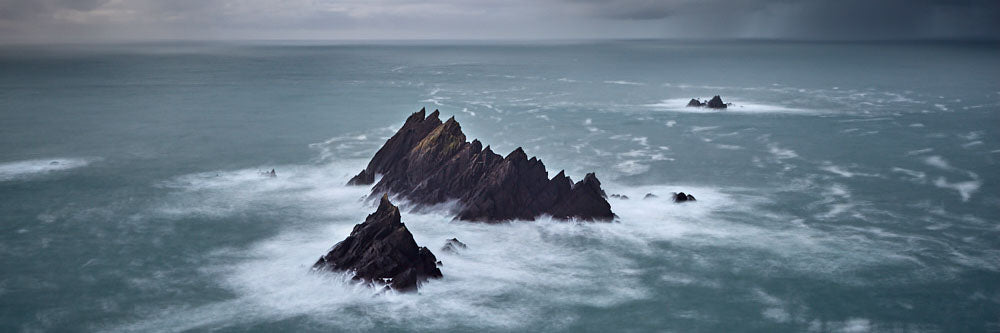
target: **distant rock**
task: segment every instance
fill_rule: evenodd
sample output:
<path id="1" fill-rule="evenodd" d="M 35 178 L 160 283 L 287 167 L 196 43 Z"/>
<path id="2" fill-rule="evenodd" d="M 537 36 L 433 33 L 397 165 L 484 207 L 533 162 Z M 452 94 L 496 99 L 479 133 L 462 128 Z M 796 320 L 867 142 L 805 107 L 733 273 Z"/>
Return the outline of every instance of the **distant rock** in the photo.
<path id="1" fill-rule="evenodd" d="M 443 275 L 437 267 L 440 263 L 427 247 L 418 247 L 408 229 L 401 221 L 399 209 L 390 203 L 387 195 L 383 195 L 377 210 L 368 216 L 364 222 L 356 225 L 348 237 L 334 246 L 332 250 L 318 260 L 313 266 L 313 271 L 345 271 L 354 273 L 354 279 L 372 283 L 385 283 L 389 288 L 399 291 L 415 291 L 419 284 L 431 278 L 439 278 Z"/>
<path id="2" fill-rule="evenodd" d="M 456 238 L 452 238 L 447 240 L 441 250 L 447 252 L 456 253 L 462 250 L 467 248 L 466 244 L 463 243 Z"/>
<path id="3" fill-rule="evenodd" d="M 721 96 L 717 95 L 707 102 L 706 107 L 714 109 L 723 109 L 727 108 L 728 105 L 722 101 Z"/>
<path id="4" fill-rule="evenodd" d="M 651 193 L 647 193 L 643 198 L 644 200 L 649 199 L 653 199 L 659 197 L 656 195 Z"/>
<path id="5" fill-rule="evenodd" d="M 674 193 L 674 202 L 678 203 L 690 201 L 696 201 L 695 197 L 694 196 L 689 194 L 685 194 L 684 192 Z"/>
<path id="6" fill-rule="evenodd" d="M 348 184 L 359 185 L 373 184 L 376 173 L 383 176 L 373 187 L 373 195 L 393 193 L 405 198 L 417 206 L 430 206 L 456 199 L 460 204 L 456 216 L 458 220 L 496 222 L 518 219 L 532 220 L 541 215 L 550 215 L 556 218 L 607 221 L 615 217 L 594 173 L 587 174 L 583 180 L 574 184 L 562 171 L 550 179 L 543 163 L 535 157 L 529 158 L 520 146 L 505 157 L 493 152 L 489 146 L 485 147 L 477 140 L 468 143 L 458 122 L 452 117 L 442 123 L 437 110 L 425 117 L 425 108 L 407 118 L 406 122 L 376 153 L 366 168 L 350 180 Z"/>
<path id="7" fill-rule="evenodd" d="M 687 105 L 685 106 L 690 107 L 702 107 L 706 104 L 697 99 L 691 99 Z"/>
<path id="8" fill-rule="evenodd" d="M 729 103 L 724 103 L 719 95 L 716 95 L 707 102 L 702 102 L 698 99 L 691 99 L 686 106 L 689 107 L 705 107 L 713 109 L 725 109 L 733 104 Z"/>
<path id="9" fill-rule="evenodd" d="M 628 200 L 630 198 L 626 195 L 618 194 L 613 194 L 609 197 L 612 198 L 624 200 Z"/>

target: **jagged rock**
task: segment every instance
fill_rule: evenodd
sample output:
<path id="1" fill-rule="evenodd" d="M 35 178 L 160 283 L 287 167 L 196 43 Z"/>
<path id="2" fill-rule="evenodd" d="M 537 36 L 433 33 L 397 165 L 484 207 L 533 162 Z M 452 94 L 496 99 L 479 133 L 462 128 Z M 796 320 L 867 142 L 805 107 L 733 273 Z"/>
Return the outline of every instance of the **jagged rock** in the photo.
<path id="1" fill-rule="evenodd" d="M 611 197 L 609 198 L 614 198 L 623 200 L 627 200 L 630 198 L 626 195 L 618 194 L 613 194 L 609 196 Z"/>
<path id="2" fill-rule="evenodd" d="M 690 107 L 702 107 L 706 104 L 697 99 L 691 99 L 687 105 L 685 106 Z"/>
<path id="3" fill-rule="evenodd" d="M 531 220 L 544 214 L 563 219 L 600 220 L 611 220 L 614 216 L 595 175 L 591 173 L 575 184 L 562 171 L 550 179 L 542 161 L 534 157 L 529 159 L 520 146 L 505 157 L 494 153 L 489 146 L 485 147 L 476 139 L 468 143 L 459 123 L 452 117 L 443 123 L 439 118 L 439 110 L 425 116 L 426 110 L 422 109 L 407 118 L 406 122 L 378 151 L 364 170 L 351 180 L 348 184 L 372 184 L 377 173 L 383 176 L 373 187 L 373 195 L 393 193 L 405 198 L 417 206 L 435 205 L 456 199 L 460 204 L 455 216 L 458 220 L 496 222 L 516 219 Z"/>
<path id="4" fill-rule="evenodd" d="M 696 201 L 695 197 L 694 196 L 689 194 L 685 194 L 684 192 L 680 192 L 678 193 L 674 193 L 674 202 L 678 203 L 690 201 Z"/>
<path id="5" fill-rule="evenodd" d="M 446 252 L 457 253 L 459 250 L 467 248 L 466 244 L 462 243 L 457 238 L 447 239 L 445 244 L 441 250 Z"/>
<path id="6" fill-rule="evenodd" d="M 708 101 L 706 105 L 708 108 L 719 109 L 723 109 L 727 108 L 727 104 L 723 102 L 720 96 L 719 95 L 715 95 L 712 99 Z"/>
<path id="7" fill-rule="evenodd" d="M 644 197 L 643 199 L 645 200 L 648 199 L 653 199 L 659 197 L 656 195 L 651 193 L 647 193 Z"/>
<path id="8" fill-rule="evenodd" d="M 356 225 L 348 237 L 334 246 L 332 250 L 318 260 L 313 266 L 313 271 L 351 271 L 354 275 L 354 279 L 371 283 L 380 282 L 397 291 L 413 291 L 417 289 L 418 284 L 431 278 L 440 278 L 442 275 L 436 264 L 437 260 L 431 251 L 424 247 L 418 247 L 409 231 L 401 221 L 399 209 L 390 202 L 387 195 L 383 195 L 377 210 L 366 218 L 365 222 Z"/>

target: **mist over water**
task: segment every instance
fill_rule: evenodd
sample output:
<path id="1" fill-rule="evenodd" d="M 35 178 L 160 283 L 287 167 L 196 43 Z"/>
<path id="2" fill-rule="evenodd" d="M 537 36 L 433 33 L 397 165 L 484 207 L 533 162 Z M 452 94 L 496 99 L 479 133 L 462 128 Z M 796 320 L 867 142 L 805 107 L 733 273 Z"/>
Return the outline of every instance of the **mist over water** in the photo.
<path id="1" fill-rule="evenodd" d="M 490 331 L 987 331 L 1000 329 L 1000 213 L 997 181 L 1000 63 L 997 44 L 925 43 L 898 44 L 720 43 L 634 41 L 507 45 L 329 45 L 171 44 L 0 48 L 0 215 L 3 219 L 0 241 L 0 330 L 7 331 L 359 331 L 485 330 Z M 442 262 L 444 278 L 423 284 L 418 293 L 381 295 L 338 274 L 310 274 L 310 266 L 376 208 L 365 187 L 344 186 L 409 114 L 424 106 L 457 118 L 469 139 L 477 138 L 503 155 L 519 146 L 545 162 L 551 176 L 563 169 L 575 180 L 595 170 L 606 192 L 630 197 L 608 199 L 619 218 L 613 224 L 541 220 L 491 225 L 453 221 L 447 206 L 415 211 L 399 198 L 405 223 L 419 245 L 429 247 Z M 735 106 L 723 111 L 685 108 L 688 99 L 717 95 Z M 470 247 L 458 253 L 439 251 L 445 240 L 455 236 Z M 695 194 L 697 203 L 672 204 L 670 192 Z M 278 178 L 261 177 L 258 172 L 274 168 Z"/>

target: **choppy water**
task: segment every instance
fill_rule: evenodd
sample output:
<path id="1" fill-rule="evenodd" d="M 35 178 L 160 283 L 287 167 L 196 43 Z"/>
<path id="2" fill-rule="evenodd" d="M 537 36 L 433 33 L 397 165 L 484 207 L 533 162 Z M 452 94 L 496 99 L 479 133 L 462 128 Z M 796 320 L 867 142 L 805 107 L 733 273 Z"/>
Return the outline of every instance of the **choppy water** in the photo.
<path id="1" fill-rule="evenodd" d="M 996 176 L 1000 147 L 1000 45 L 976 43 L 829 43 L 631 41 L 627 42 L 374 44 L 356 45 L 280 44 L 145 44 L 86 46 L 3 46 L 0 55 L 0 331 L 181 331 L 185 330 L 264 331 L 425 331 L 429 330 L 556 331 L 1000 331 L 1000 188 Z M 618 224 L 580 224 L 549 221 L 487 225 L 456 222 L 439 212 L 405 212 L 403 218 L 419 244 L 438 250 L 446 238 L 457 237 L 470 247 L 460 255 L 437 251 L 445 278 L 425 284 L 418 294 L 379 296 L 334 276 L 307 274 L 309 266 L 375 208 L 359 200 L 368 190 L 342 186 L 411 112 L 425 106 L 456 116 L 466 133 L 505 153 L 520 145 L 543 160 L 553 174 L 563 168 L 575 180 L 594 169 L 610 193 L 627 194 L 631 200 L 611 200 Z M 718 112 L 683 107 L 688 98 L 718 95 L 738 106 Z M 665 201 L 671 191 L 693 192 L 699 202 L 679 206 Z M 277 168 L 277 179 L 258 177 L 257 170 Z M 648 191 L 662 195 L 658 200 L 639 200 Z"/>

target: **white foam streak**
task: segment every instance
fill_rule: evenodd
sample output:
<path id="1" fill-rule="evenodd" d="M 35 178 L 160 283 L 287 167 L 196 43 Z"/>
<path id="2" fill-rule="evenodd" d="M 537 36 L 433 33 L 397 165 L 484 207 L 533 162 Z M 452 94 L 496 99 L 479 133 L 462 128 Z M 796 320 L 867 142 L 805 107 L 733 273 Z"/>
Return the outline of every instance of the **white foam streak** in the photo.
<path id="1" fill-rule="evenodd" d="M 0 163 L 0 181 L 7 181 L 19 179 L 25 179 L 58 171 L 68 170 L 87 166 L 91 161 L 79 158 L 54 158 L 52 159 L 44 159 L 28 160 Z"/>
<path id="2" fill-rule="evenodd" d="M 647 108 L 658 111 L 664 111 L 690 113 L 711 113 L 734 114 L 798 114 L 805 115 L 822 113 L 818 110 L 813 110 L 766 104 L 751 102 L 735 99 L 734 104 L 725 109 L 713 109 L 705 107 L 686 107 L 690 99 L 680 98 L 674 99 L 665 99 L 658 103 L 643 105 Z"/>

